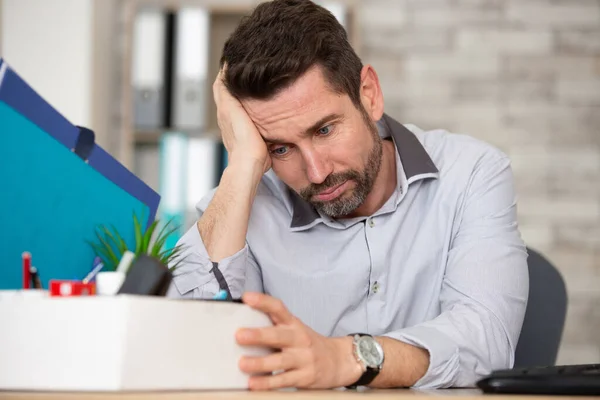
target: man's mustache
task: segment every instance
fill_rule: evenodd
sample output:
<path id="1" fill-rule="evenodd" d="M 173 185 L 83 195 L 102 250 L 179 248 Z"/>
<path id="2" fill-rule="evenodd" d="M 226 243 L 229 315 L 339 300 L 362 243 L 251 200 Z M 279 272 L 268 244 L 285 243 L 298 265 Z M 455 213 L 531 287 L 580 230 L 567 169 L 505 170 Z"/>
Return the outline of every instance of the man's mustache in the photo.
<path id="1" fill-rule="evenodd" d="M 301 190 L 300 194 L 302 198 L 306 200 L 310 200 L 314 196 L 326 190 L 339 185 L 349 180 L 359 181 L 360 175 L 357 171 L 353 170 L 348 170 L 340 173 L 330 174 L 322 183 L 318 184 L 312 184 L 305 188 Z"/>

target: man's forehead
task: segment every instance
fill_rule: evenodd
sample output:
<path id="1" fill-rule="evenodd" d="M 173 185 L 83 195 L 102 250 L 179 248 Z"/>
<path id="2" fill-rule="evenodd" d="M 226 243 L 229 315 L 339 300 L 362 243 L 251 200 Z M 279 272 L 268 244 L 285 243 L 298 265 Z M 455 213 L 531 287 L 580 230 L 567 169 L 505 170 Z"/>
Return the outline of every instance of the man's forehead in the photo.
<path id="1" fill-rule="evenodd" d="M 332 102 L 332 97 L 339 97 L 339 94 L 332 91 L 324 78 L 320 68 L 314 67 L 309 70 L 290 86 L 282 90 L 272 98 L 266 100 L 248 99 L 241 101 L 244 107 L 255 124 L 264 126 L 275 124 L 280 121 L 289 119 L 299 116 L 310 116 L 320 111 Z M 316 115 L 316 120 L 321 116 Z"/>

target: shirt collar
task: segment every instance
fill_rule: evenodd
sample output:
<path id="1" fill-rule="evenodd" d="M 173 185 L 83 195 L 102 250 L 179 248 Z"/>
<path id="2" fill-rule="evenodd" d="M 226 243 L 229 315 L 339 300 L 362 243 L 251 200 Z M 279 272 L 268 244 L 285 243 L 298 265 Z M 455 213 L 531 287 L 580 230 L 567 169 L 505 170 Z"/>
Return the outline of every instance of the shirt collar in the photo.
<path id="1" fill-rule="evenodd" d="M 384 113 L 382 119 L 376 123 L 381 137 L 392 137 L 397 151 L 406 180 L 407 185 L 417 180 L 431 177 L 438 178 L 438 170 L 431 158 L 417 137 L 409 130 L 401 124 Z M 290 227 L 296 230 L 303 229 L 307 229 L 315 225 L 322 220 L 321 216 L 311 204 L 300 197 L 297 193 L 288 188 L 293 211 L 292 221 Z"/>

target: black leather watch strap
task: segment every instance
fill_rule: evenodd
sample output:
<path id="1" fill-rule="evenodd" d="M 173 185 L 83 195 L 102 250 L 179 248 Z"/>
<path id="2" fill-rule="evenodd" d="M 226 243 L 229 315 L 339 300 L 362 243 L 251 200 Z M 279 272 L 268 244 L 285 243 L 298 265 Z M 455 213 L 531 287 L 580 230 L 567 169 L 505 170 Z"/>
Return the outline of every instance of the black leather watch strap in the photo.
<path id="1" fill-rule="evenodd" d="M 379 373 L 379 369 L 367 367 L 366 371 L 363 374 L 356 383 L 351 386 L 351 388 L 355 388 L 358 386 L 365 386 L 371 383 Z"/>

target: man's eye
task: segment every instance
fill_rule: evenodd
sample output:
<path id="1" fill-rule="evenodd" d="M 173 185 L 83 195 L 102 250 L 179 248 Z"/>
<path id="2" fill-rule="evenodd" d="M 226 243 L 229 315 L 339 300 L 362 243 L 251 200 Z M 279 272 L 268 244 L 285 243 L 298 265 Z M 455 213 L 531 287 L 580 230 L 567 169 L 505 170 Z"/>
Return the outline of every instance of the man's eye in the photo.
<path id="1" fill-rule="evenodd" d="M 271 151 L 273 154 L 281 156 L 286 154 L 288 150 L 287 146 L 283 146 L 276 148 Z"/>
<path id="2" fill-rule="evenodd" d="M 332 128 L 330 124 L 319 129 L 318 133 L 322 135 L 328 135 L 330 133 Z"/>

